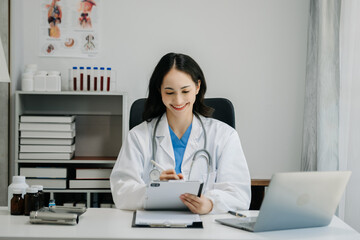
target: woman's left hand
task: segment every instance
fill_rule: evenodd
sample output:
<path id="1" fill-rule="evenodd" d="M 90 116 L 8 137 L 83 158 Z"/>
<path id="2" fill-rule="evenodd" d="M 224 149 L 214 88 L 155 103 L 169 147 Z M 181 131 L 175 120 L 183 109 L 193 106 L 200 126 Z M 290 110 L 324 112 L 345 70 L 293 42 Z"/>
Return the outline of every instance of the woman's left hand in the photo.
<path id="1" fill-rule="evenodd" d="M 212 209 L 213 208 L 213 204 L 211 200 L 202 195 L 199 197 L 195 195 L 186 193 L 187 194 L 182 194 L 180 197 L 181 201 L 188 207 L 191 212 L 199 214 L 205 214 L 209 213 Z"/>

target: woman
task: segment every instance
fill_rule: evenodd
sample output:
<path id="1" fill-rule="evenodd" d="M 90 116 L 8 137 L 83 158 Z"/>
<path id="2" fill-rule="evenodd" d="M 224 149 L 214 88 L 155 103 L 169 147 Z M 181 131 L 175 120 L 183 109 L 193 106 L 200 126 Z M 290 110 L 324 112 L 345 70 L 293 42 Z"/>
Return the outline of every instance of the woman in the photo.
<path id="1" fill-rule="evenodd" d="M 184 194 L 180 196 L 181 201 L 194 213 L 205 214 L 210 213 L 221 213 L 230 210 L 248 209 L 250 201 L 250 178 L 248 168 L 237 132 L 231 127 L 224 123 L 209 117 L 212 113 L 212 109 L 204 105 L 203 101 L 206 90 L 205 78 L 200 67 L 191 57 L 182 54 L 168 53 L 157 64 L 149 82 L 149 93 L 143 115 L 145 121 L 132 129 L 124 143 L 110 177 L 111 188 L 114 201 L 117 207 L 123 209 L 143 209 L 146 187 L 151 180 L 149 175 L 154 166 L 151 162 L 153 155 L 153 148 L 155 161 L 167 170 L 161 172 L 160 180 L 180 179 L 191 180 L 197 179 L 207 181 L 205 192 L 199 197 L 189 194 Z M 207 163 L 202 152 L 191 168 L 194 153 L 204 147 L 205 135 L 207 140 L 206 149 L 211 156 L 210 175 L 207 171 Z M 157 126 L 154 134 L 155 125 Z"/>

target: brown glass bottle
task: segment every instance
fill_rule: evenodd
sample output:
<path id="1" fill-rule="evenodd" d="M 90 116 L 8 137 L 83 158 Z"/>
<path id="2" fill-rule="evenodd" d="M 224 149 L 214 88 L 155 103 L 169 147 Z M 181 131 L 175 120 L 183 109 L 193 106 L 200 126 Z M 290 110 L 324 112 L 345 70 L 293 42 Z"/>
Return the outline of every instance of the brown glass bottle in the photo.
<path id="1" fill-rule="evenodd" d="M 44 197 L 43 186 L 41 185 L 31 185 L 31 188 L 36 188 L 38 191 L 39 207 L 40 210 L 43 206 L 44 208 Z"/>
<path id="2" fill-rule="evenodd" d="M 23 215 L 24 213 L 24 200 L 22 197 L 22 189 L 14 189 L 13 194 L 13 196 L 11 200 L 11 215 Z"/>
<path id="3" fill-rule="evenodd" d="M 25 202 L 25 206 L 24 211 L 25 215 L 29 216 L 31 211 L 37 211 L 39 208 L 39 203 L 38 192 L 36 188 L 28 188 L 26 189 Z"/>

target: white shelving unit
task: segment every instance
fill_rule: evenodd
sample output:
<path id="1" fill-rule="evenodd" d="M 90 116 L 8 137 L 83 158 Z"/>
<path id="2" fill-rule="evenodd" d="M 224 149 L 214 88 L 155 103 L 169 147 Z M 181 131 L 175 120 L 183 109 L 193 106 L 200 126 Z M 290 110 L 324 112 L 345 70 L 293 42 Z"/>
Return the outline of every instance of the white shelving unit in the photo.
<path id="1" fill-rule="evenodd" d="M 15 97 L 15 151 L 14 155 L 15 171 L 14 175 L 19 175 L 19 169 L 23 166 L 31 167 L 44 166 L 53 166 L 66 167 L 69 169 L 99 167 L 113 167 L 122 144 L 128 131 L 127 97 L 127 93 L 123 92 L 112 93 L 84 92 L 31 92 L 17 91 Z M 19 160 L 19 117 L 22 115 L 76 115 L 76 121 L 75 156 L 72 160 Z M 110 193 L 110 189 L 57 189 L 44 191 L 50 193 L 50 198 L 54 198 L 54 195 L 69 194 L 85 194 L 87 206 L 92 206 L 91 199 L 91 194 L 97 194 Z"/>

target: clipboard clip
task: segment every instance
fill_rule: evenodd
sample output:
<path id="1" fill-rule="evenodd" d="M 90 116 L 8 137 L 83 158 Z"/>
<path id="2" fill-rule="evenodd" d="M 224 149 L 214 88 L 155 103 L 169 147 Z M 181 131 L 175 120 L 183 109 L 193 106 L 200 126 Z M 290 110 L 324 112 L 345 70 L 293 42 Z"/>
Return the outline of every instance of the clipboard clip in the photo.
<path id="1" fill-rule="evenodd" d="M 165 223 L 163 224 L 150 224 L 149 227 L 154 228 L 185 228 L 189 226 L 190 225 L 184 224 L 175 224 Z"/>

